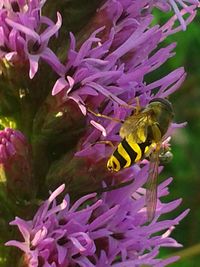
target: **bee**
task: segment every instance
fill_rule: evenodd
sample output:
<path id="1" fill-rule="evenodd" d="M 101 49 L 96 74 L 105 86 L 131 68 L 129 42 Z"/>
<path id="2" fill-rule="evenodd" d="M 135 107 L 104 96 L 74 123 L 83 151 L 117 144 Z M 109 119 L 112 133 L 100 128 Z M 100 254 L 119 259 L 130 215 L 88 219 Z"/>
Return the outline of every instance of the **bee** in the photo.
<path id="1" fill-rule="evenodd" d="M 166 133 L 173 118 L 174 114 L 172 104 L 168 100 L 160 98 L 152 99 L 147 106 L 139 111 L 128 117 L 121 126 L 119 134 L 122 140 L 108 160 L 107 165 L 108 171 L 117 172 L 134 164 L 139 162 L 145 158 L 149 158 L 150 162 L 149 167 L 147 183 L 146 200 L 147 212 L 148 220 L 150 221 L 154 218 L 157 201 L 157 186 L 158 170 L 160 159 L 160 155 L 162 151 L 162 144 L 163 138 Z"/>

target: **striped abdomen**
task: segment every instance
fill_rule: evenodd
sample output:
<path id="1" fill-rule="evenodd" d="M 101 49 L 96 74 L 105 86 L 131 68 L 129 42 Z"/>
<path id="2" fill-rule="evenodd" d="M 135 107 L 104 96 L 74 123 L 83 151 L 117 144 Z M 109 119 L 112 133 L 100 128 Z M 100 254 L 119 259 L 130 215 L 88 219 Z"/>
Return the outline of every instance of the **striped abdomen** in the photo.
<path id="1" fill-rule="evenodd" d="M 130 167 L 132 164 L 136 163 L 144 158 L 148 152 L 150 148 L 151 144 L 151 142 L 147 140 L 144 142 L 139 144 L 134 141 L 131 135 L 127 138 L 123 139 L 121 143 L 119 144 L 114 152 L 107 162 L 107 168 L 111 171 L 116 171 L 116 172 L 124 168 Z"/>

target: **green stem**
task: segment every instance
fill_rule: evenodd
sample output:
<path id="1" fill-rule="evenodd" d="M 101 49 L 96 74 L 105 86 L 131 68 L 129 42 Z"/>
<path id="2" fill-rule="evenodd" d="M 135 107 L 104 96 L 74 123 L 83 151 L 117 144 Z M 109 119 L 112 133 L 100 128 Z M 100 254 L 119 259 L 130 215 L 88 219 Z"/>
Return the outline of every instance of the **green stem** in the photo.
<path id="1" fill-rule="evenodd" d="M 199 254 L 200 254 L 200 243 L 195 245 L 194 245 L 188 248 L 181 250 L 178 252 L 171 254 L 170 253 L 170 257 L 173 256 L 180 256 L 180 260 L 183 260 L 187 258 L 190 258 Z"/>

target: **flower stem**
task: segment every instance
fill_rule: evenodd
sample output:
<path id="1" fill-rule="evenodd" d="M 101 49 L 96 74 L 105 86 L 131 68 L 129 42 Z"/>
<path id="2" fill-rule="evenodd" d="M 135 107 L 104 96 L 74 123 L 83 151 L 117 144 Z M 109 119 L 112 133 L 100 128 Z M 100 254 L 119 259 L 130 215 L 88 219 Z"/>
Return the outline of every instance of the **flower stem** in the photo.
<path id="1" fill-rule="evenodd" d="M 170 257 L 175 255 L 178 256 L 176 255 L 180 256 L 180 260 L 183 260 L 187 258 L 190 258 L 199 254 L 200 254 L 200 243 L 195 245 L 194 245 L 188 248 L 181 250 L 179 251 L 181 252 L 177 252 L 170 255 Z"/>

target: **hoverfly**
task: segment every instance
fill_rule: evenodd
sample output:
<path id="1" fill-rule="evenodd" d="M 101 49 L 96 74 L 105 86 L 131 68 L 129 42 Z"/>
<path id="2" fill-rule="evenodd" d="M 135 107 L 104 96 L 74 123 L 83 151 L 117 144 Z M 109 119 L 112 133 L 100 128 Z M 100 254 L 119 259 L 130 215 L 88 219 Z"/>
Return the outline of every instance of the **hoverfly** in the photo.
<path id="1" fill-rule="evenodd" d="M 157 186 L 158 170 L 163 138 L 167 131 L 174 116 L 172 105 L 167 99 L 156 98 L 151 100 L 145 108 L 128 117 L 121 126 L 119 134 L 122 140 L 108 160 L 107 165 L 108 170 L 117 172 L 124 168 L 127 168 L 143 159 L 148 157 L 150 161 L 147 183 L 146 200 L 147 212 L 148 220 L 151 221 L 154 217 L 157 201 Z"/>

